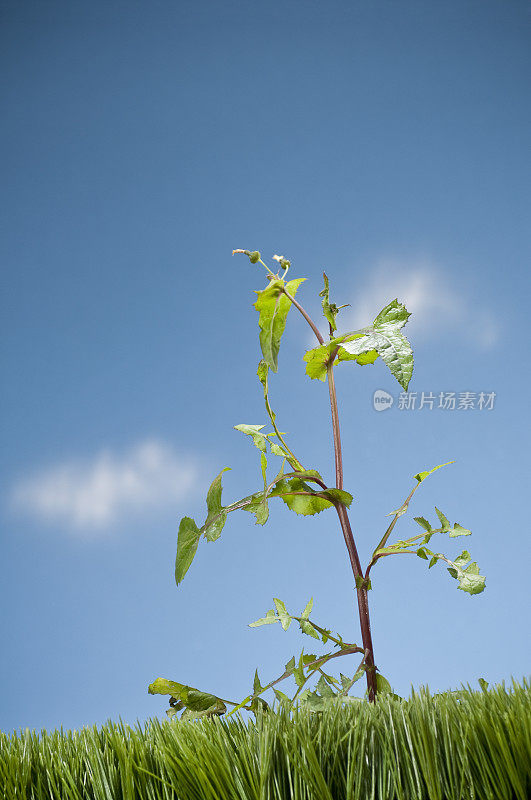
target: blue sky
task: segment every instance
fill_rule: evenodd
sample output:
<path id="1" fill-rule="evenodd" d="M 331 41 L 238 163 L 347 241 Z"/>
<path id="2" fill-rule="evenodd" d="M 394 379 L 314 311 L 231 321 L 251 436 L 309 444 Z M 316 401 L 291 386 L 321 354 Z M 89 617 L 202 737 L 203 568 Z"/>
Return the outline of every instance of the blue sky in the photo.
<path id="1" fill-rule="evenodd" d="M 372 367 L 341 366 L 337 374 L 347 488 L 354 496 L 351 520 L 365 562 L 418 471 L 453 459 L 457 462 L 432 476 L 416 495 L 412 512 L 432 518 L 434 504 L 474 532 L 465 543 L 487 577 L 487 591 L 473 598 L 459 591 L 445 570 L 414 558 L 389 559 L 374 569 L 371 607 L 376 663 L 400 694 L 426 683 L 436 692 L 484 677 L 492 683 L 528 674 L 529 652 L 524 624 L 528 599 L 529 373 L 528 369 L 530 61 L 531 10 L 525 1 L 382 2 L 153 2 L 2 2 L 3 207 L 0 246 L 3 278 L 1 506 L 3 573 L 1 603 L 0 728 L 76 727 L 120 717 L 128 722 L 164 714 L 165 700 L 147 695 L 147 684 L 160 675 L 232 698 L 245 696 L 256 666 L 267 679 L 309 640 L 292 631 L 247 628 L 279 596 L 296 612 L 313 596 L 316 621 L 359 641 L 351 576 L 338 524 L 330 511 L 305 520 L 276 505 L 264 529 L 247 514 L 233 514 L 217 544 L 201 544 L 195 563 L 179 589 L 172 580 L 178 522 L 184 514 L 203 522 L 205 489 L 223 466 L 233 467 L 224 480 L 226 500 L 237 499 L 260 486 L 256 452 L 233 425 L 266 423 L 262 394 L 254 372 L 260 356 L 253 291 L 265 286 L 263 273 L 231 249 L 241 247 L 292 258 L 292 277 L 307 277 L 299 299 L 318 319 L 322 269 L 327 269 L 336 303 L 350 303 L 342 325 L 366 324 L 397 295 L 414 313 L 406 329 L 416 353 L 411 392 L 496 392 L 493 409 L 399 409 L 399 387 L 380 360 Z M 305 377 L 302 354 L 313 342 L 302 318 L 291 312 L 270 396 L 282 429 L 305 462 L 334 480 L 326 386 Z M 371 401 L 376 388 L 394 394 L 393 408 L 377 414 Z M 448 555 L 460 553 L 460 541 L 445 543 Z M 401 520 L 401 535 L 416 523 Z"/>

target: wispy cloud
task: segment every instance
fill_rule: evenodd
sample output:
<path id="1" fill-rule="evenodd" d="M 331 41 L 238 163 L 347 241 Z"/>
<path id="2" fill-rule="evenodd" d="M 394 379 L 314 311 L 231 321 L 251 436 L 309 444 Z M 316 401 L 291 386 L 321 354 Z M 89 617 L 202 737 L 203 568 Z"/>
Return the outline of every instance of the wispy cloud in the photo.
<path id="1" fill-rule="evenodd" d="M 369 282 L 361 288 L 351 308 L 343 312 L 342 329 L 357 328 L 368 324 L 384 306 L 388 302 L 396 297 L 405 304 L 412 316 L 407 328 L 426 337 L 439 336 L 445 331 L 459 329 L 463 337 L 486 349 L 492 347 L 499 339 L 499 325 L 489 309 L 483 308 L 466 295 L 453 278 L 438 265 L 426 259 L 411 261 L 400 260 L 389 258 L 378 261 L 372 270 Z"/>
<path id="2" fill-rule="evenodd" d="M 171 447 L 157 440 L 145 440 L 120 455 L 106 448 L 91 458 L 74 460 L 54 464 L 20 481 L 11 489 L 11 508 L 45 522 L 58 524 L 77 530 L 95 530 L 107 528 L 142 512 L 174 506 L 194 487 L 198 473 L 197 466 L 190 459 L 179 457 Z"/>

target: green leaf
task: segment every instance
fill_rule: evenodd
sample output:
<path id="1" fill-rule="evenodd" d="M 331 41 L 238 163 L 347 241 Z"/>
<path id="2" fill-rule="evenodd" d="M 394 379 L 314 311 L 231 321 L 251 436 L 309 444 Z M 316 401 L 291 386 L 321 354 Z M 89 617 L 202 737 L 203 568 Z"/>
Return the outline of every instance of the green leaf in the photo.
<path id="1" fill-rule="evenodd" d="M 316 685 L 317 690 L 323 698 L 327 699 L 332 698 L 336 696 L 336 694 L 326 681 L 324 676 L 321 675 Z"/>
<path id="2" fill-rule="evenodd" d="M 431 523 L 423 517 L 414 517 L 414 521 L 415 521 L 423 528 L 428 532 L 432 531 Z"/>
<path id="3" fill-rule="evenodd" d="M 263 625 L 275 623 L 279 621 L 275 613 L 274 609 L 267 610 L 267 612 L 265 617 L 259 619 L 252 623 L 247 626 L 251 627 L 258 627 Z"/>
<path id="4" fill-rule="evenodd" d="M 334 338 L 328 343 L 312 349 L 308 351 L 304 354 L 303 359 L 306 363 L 306 374 L 313 379 L 318 379 L 325 382 L 327 373 L 327 364 L 333 352 L 337 349 L 337 354 L 334 363 L 349 360 L 355 360 L 361 365 L 369 364 L 374 362 L 379 354 L 375 351 L 368 352 L 360 355 L 353 355 L 347 352 L 344 348 L 344 343 L 348 341 L 352 341 L 363 336 L 362 332 L 351 332 Z"/>
<path id="5" fill-rule="evenodd" d="M 290 674 L 295 670 L 296 664 L 295 660 L 295 656 L 292 656 L 289 661 L 285 664 L 285 671 Z"/>
<path id="6" fill-rule="evenodd" d="M 225 524 L 227 512 L 221 503 L 222 487 L 221 481 L 223 473 L 231 468 L 224 468 L 213 481 L 208 491 L 206 500 L 207 506 L 207 518 L 204 524 L 200 530 L 200 534 L 203 534 L 208 541 L 214 541 L 218 539 Z"/>
<path id="7" fill-rule="evenodd" d="M 300 515 L 313 515 L 333 506 L 332 502 L 326 499 L 326 493 L 315 492 L 308 484 L 299 478 L 295 477 L 290 479 L 285 479 L 276 484 L 275 488 L 271 491 L 269 497 L 280 497 L 289 509 Z M 304 492 L 304 495 L 292 493 Z"/>
<path id="8" fill-rule="evenodd" d="M 266 474 L 267 464 L 267 458 L 264 452 L 261 452 L 260 456 L 261 462 L 261 468 L 264 486 L 264 490 L 261 494 L 261 498 L 254 511 L 256 518 L 256 524 L 264 525 L 266 523 L 269 516 L 269 511 L 267 499 L 267 478 Z"/>
<path id="9" fill-rule="evenodd" d="M 258 672 L 256 668 L 253 684 L 253 693 L 256 695 L 263 691 L 265 687 L 262 687 L 259 677 Z"/>
<path id="10" fill-rule="evenodd" d="M 343 490 L 335 488 L 330 488 L 319 493 L 320 495 L 333 501 L 341 503 L 348 507 L 350 506 L 353 500 L 353 496 L 349 493 Z"/>
<path id="11" fill-rule="evenodd" d="M 417 552 L 417 556 L 423 559 L 428 560 L 428 556 L 425 548 L 420 548 L 415 552 Z"/>
<path id="12" fill-rule="evenodd" d="M 260 342 L 262 353 L 265 361 L 273 372 L 277 372 L 280 341 L 285 327 L 287 316 L 291 306 L 291 302 L 282 291 L 284 287 L 293 297 L 296 293 L 298 287 L 305 279 L 290 280 L 285 286 L 284 280 L 272 280 L 265 290 L 256 292 L 257 299 L 254 305 L 259 312 Z"/>
<path id="13" fill-rule="evenodd" d="M 262 491 L 250 496 L 249 502 L 244 506 L 242 506 L 242 510 L 255 514 L 256 518 L 256 524 L 263 524 L 267 521 L 268 511 L 267 512 L 267 516 L 264 512 L 264 493 Z"/>
<path id="14" fill-rule="evenodd" d="M 453 529 L 449 531 L 449 537 L 453 538 L 461 536 L 466 536 L 471 535 L 471 531 L 463 527 L 459 524 L 455 522 Z"/>
<path id="15" fill-rule="evenodd" d="M 177 586 L 182 581 L 194 558 L 201 533 L 193 519 L 189 517 L 185 517 L 181 519 L 178 532 L 177 549 L 175 568 L 175 578 Z"/>
<path id="16" fill-rule="evenodd" d="M 336 304 L 329 302 L 329 281 L 327 276 L 323 271 L 324 289 L 318 294 L 322 299 L 322 303 L 323 313 L 330 326 L 331 331 L 334 332 L 336 329 L 335 319 L 339 310 Z"/>
<path id="17" fill-rule="evenodd" d="M 446 516 L 436 507 L 435 506 L 435 510 L 438 517 L 440 521 L 443 533 L 444 532 L 448 531 L 452 528 L 451 527 L 450 523 Z"/>
<path id="18" fill-rule="evenodd" d="M 299 699 L 300 705 L 314 713 L 323 711 L 326 706 L 326 699 L 313 692 L 309 691 L 302 694 Z"/>
<path id="19" fill-rule="evenodd" d="M 400 333 L 400 329 L 405 325 L 410 315 L 405 306 L 395 299 L 384 308 L 377 316 L 372 326 L 363 329 L 362 336 L 348 342 L 343 342 L 342 347 L 352 355 L 356 356 L 375 350 L 389 368 L 391 372 L 406 392 L 413 372 L 413 354 L 408 340 Z"/>
<path id="20" fill-rule="evenodd" d="M 301 619 L 300 623 L 300 627 L 303 633 L 310 636 L 315 639 L 320 640 L 320 636 L 311 623 L 306 619 Z"/>
<path id="21" fill-rule="evenodd" d="M 235 429 L 251 437 L 254 444 L 258 449 L 264 452 L 266 451 L 266 446 L 267 440 L 265 435 L 260 432 L 265 426 L 263 425 L 258 425 L 240 424 L 233 427 Z"/>
<path id="22" fill-rule="evenodd" d="M 479 575 L 479 568 L 476 562 L 468 563 L 472 560 L 470 554 L 465 550 L 452 562 L 453 566 L 447 569 L 451 576 L 458 580 L 458 588 L 472 595 L 481 593 L 485 589 L 486 577 Z"/>
<path id="23" fill-rule="evenodd" d="M 437 466 L 427 471 L 419 472 L 413 477 L 420 483 L 437 470 L 445 466 L 455 463 L 455 461 L 451 461 Z"/>
<path id="24" fill-rule="evenodd" d="M 170 716 L 174 714 L 185 705 L 186 710 L 180 719 L 195 718 L 202 716 L 209 716 L 213 714 L 223 714 L 226 710 L 226 705 L 222 699 L 214 695 L 200 691 L 192 687 L 162 678 L 157 678 L 148 688 L 149 694 L 158 694 L 169 695 L 179 702 L 174 703 L 170 701 L 172 707 Z"/>
<path id="25" fill-rule="evenodd" d="M 254 697 L 250 704 L 250 710 L 257 716 L 259 713 L 269 711 L 269 705 L 263 698 L 259 697 Z"/>
<path id="26" fill-rule="evenodd" d="M 152 683 L 148 687 L 148 693 L 153 694 L 170 695 L 179 701 L 182 690 L 186 688 L 185 685 L 159 677 Z"/>
<path id="27" fill-rule="evenodd" d="M 286 694 L 279 690 L 275 688 L 273 688 L 274 693 L 277 699 L 278 700 L 283 704 L 287 704 L 291 705 L 291 700 Z"/>
<path id="28" fill-rule="evenodd" d="M 274 598 L 274 602 L 283 630 L 287 631 L 291 623 L 292 618 L 287 611 L 286 607 L 283 601 L 277 598 Z"/>
<path id="29" fill-rule="evenodd" d="M 308 619 L 311 612 L 313 608 L 313 596 L 308 602 L 303 610 L 300 615 L 301 619 Z"/>
<path id="30" fill-rule="evenodd" d="M 224 701 L 220 698 L 212 694 L 200 691 L 191 687 L 185 687 L 185 695 L 182 699 L 187 708 L 195 712 L 216 713 L 224 712 L 226 708 Z"/>
<path id="31" fill-rule="evenodd" d="M 323 271 L 324 289 L 319 294 L 322 299 L 322 303 L 323 313 L 330 326 L 332 333 L 336 330 L 335 318 L 337 314 L 337 307 L 331 307 L 329 300 L 329 279 Z"/>
<path id="32" fill-rule="evenodd" d="M 378 672 L 376 674 L 376 685 L 377 693 L 382 694 L 393 694 L 392 688 L 388 680 Z"/>

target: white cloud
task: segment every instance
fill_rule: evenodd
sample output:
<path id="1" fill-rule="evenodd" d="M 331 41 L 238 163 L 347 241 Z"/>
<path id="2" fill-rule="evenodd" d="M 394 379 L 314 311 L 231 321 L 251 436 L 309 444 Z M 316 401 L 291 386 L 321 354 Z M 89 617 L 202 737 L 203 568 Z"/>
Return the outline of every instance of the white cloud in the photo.
<path id="1" fill-rule="evenodd" d="M 446 331 L 461 333 L 461 338 L 471 340 L 485 349 L 492 347 L 499 338 L 499 326 L 489 309 L 479 307 L 458 288 L 446 272 L 434 263 L 426 259 L 411 261 L 392 259 L 381 259 L 371 271 L 370 281 L 356 296 L 351 309 L 346 309 L 342 321 L 342 329 L 357 328 L 367 325 L 388 302 L 396 297 L 413 313 L 407 328 L 426 337 L 439 336 Z"/>
<path id="2" fill-rule="evenodd" d="M 106 448 L 90 459 L 69 461 L 52 465 L 18 482 L 11 490 L 11 503 L 13 508 L 45 522 L 54 523 L 80 530 L 94 530 L 106 528 L 138 513 L 176 506 L 195 485 L 198 473 L 197 467 L 190 459 L 179 457 L 170 446 L 155 440 L 144 440 L 120 456 Z"/>

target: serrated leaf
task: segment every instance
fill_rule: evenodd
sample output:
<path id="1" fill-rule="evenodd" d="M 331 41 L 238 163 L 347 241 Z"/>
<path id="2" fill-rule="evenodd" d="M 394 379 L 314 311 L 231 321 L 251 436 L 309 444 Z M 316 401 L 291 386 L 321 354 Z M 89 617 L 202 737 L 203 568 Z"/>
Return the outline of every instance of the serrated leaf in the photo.
<path id="1" fill-rule="evenodd" d="M 430 475 L 439 469 L 445 466 L 455 463 L 455 461 L 451 461 L 437 466 L 429 470 L 417 473 L 414 477 L 420 484 L 424 480 Z"/>
<path id="2" fill-rule="evenodd" d="M 287 631 L 291 623 L 292 618 L 287 611 L 286 607 L 283 601 L 277 598 L 274 598 L 274 602 L 283 630 Z"/>
<path id="3" fill-rule="evenodd" d="M 423 517 L 414 517 L 414 521 L 415 521 L 428 532 L 432 532 L 432 527 L 428 520 Z"/>
<path id="4" fill-rule="evenodd" d="M 282 335 L 285 328 L 287 316 L 291 306 L 291 302 L 282 291 L 283 287 L 293 296 L 297 293 L 298 286 L 306 279 L 302 278 L 289 281 L 286 285 L 283 280 L 272 280 L 264 290 L 257 292 L 257 299 L 254 305 L 259 312 L 260 342 L 262 353 L 265 361 L 272 371 L 276 373 L 278 366 L 278 354 Z"/>
<path id="5" fill-rule="evenodd" d="M 301 619 L 300 623 L 300 627 L 303 633 L 310 636 L 315 639 L 320 640 L 320 636 L 311 623 L 306 619 Z"/>
<path id="6" fill-rule="evenodd" d="M 251 496 L 248 503 L 244 506 L 242 506 L 242 510 L 252 513 L 256 516 L 256 524 L 265 524 L 268 518 L 268 510 L 266 515 L 264 511 L 264 495 L 263 491 Z"/>
<path id="7" fill-rule="evenodd" d="M 300 615 L 301 619 L 308 619 L 311 612 L 313 608 L 313 596 L 308 602 L 303 610 Z"/>
<path id="8" fill-rule="evenodd" d="M 188 516 L 181 519 L 178 532 L 176 561 L 175 564 L 175 578 L 177 586 L 182 581 L 194 558 L 197 548 L 201 533 L 194 520 Z"/>
<path id="9" fill-rule="evenodd" d="M 436 507 L 435 508 L 436 513 L 440 521 L 442 530 L 443 532 L 450 531 L 451 527 L 450 523 L 447 517 Z"/>
<path id="10" fill-rule="evenodd" d="M 459 568 L 463 567 L 471 560 L 471 556 L 468 551 L 464 550 L 453 562 L 455 566 Z"/>
<path id="11" fill-rule="evenodd" d="M 270 444 L 271 453 L 278 456 L 289 459 L 290 455 L 282 446 L 272 442 Z"/>
<path id="12" fill-rule="evenodd" d="M 300 664 L 296 666 L 293 672 L 294 679 L 296 683 L 299 688 L 304 685 L 305 679 L 304 673 L 301 665 Z"/>
<path id="13" fill-rule="evenodd" d="M 267 440 L 265 435 L 260 432 L 266 426 L 262 425 L 238 424 L 233 428 L 251 437 L 254 444 L 257 448 L 263 452 L 266 451 Z"/>
<path id="14" fill-rule="evenodd" d="M 405 324 L 410 315 L 402 304 L 395 299 L 380 312 L 374 321 L 373 325 L 363 330 L 363 335 L 351 341 L 342 343 L 342 347 L 349 353 L 355 356 L 374 350 L 379 354 L 401 386 L 407 391 L 413 370 L 413 355 L 410 344 L 400 330 Z"/>
<path id="15" fill-rule="evenodd" d="M 344 361 L 354 360 L 361 365 L 369 364 L 374 362 L 378 356 L 377 352 L 373 351 L 354 356 L 345 349 L 344 343 L 348 341 L 352 341 L 363 336 L 362 332 L 351 332 L 334 338 L 328 343 L 312 349 L 308 351 L 304 354 L 303 359 L 306 363 L 306 373 L 310 378 L 325 381 L 327 372 L 327 364 L 333 352 L 337 349 L 337 354 L 334 363 Z"/>
<path id="16" fill-rule="evenodd" d="M 247 626 L 251 627 L 258 627 L 264 625 L 275 623 L 279 621 L 275 613 L 274 609 L 271 609 L 266 612 L 266 616 L 257 620 Z"/>
<path id="17" fill-rule="evenodd" d="M 302 694 L 299 699 L 300 705 L 315 713 L 320 712 L 324 710 L 326 706 L 326 702 L 324 698 L 318 695 L 317 693 L 308 691 Z"/>
<path id="18" fill-rule="evenodd" d="M 292 673 L 295 668 L 296 664 L 295 660 L 295 656 L 292 656 L 289 661 L 285 664 L 285 671 L 288 673 Z"/>
<path id="19" fill-rule="evenodd" d="M 325 498 L 324 493 L 315 492 L 308 484 L 298 477 L 280 481 L 270 493 L 269 497 L 280 497 L 289 509 L 300 515 L 313 515 L 319 513 L 325 509 L 333 507 L 333 503 Z M 293 493 L 305 492 L 304 495 Z"/>
<path id="20" fill-rule="evenodd" d="M 448 569 L 449 574 L 453 577 L 458 580 L 458 588 L 470 594 L 479 594 L 484 590 L 486 581 L 485 577 L 479 574 L 479 568 L 477 562 L 471 562 L 471 557 L 468 551 L 464 551 L 452 562 L 453 566 Z"/>
<path id="21" fill-rule="evenodd" d="M 455 522 L 453 529 L 449 531 L 449 537 L 453 538 L 461 536 L 466 536 L 471 535 L 471 531 L 463 527 L 459 524 Z"/>
<path id="22" fill-rule="evenodd" d="M 253 693 L 256 695 L 260 693 L 266 687 L 262 687 L 259 677 L 258 672 L 258 670 L 256 669 L 254 678 L 253 683 Z"/>
<path id="23" fill-rule="evenodd" d="M 291 704 L 291 700 L 286 694 L 279 690 L 273 687 L 273 691 L 277 700 L 284 704 Z"/>
<path id="24" fill-rule="evenodd" d="M 332 698 L 336 696 L 336 694 L 326 681 L 324 676 L 321 675 L 316 685 L 317 690 L 323 698 L 327 699 Z"/>

